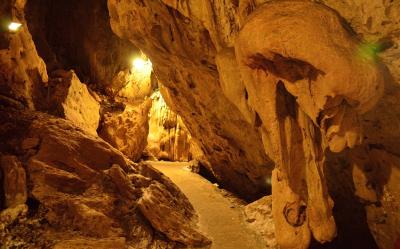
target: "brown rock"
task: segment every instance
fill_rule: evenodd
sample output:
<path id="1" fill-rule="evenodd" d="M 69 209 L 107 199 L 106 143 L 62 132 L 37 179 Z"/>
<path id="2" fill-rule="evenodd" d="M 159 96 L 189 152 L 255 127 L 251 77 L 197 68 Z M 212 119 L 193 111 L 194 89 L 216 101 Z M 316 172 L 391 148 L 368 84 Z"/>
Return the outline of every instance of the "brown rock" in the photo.
<path id="1" fill-rule="evenodd" d="M 99 239 L 81 238 L 77 239 L 66 240 L 54 245 L 53 249 L 111 249 L 109 248 L 118 249 L 125 249 L 126 247 L 126 243 L 124 238 L 113 238 Z"/>
<path id="2" fill-rule="evenodd" d="M 38 146 L 40 141 L 39 140 L 37 137 L 31 137 L 33 138 L 28 138 L 22 141 L 21 148 L 22 150 L 26 150 L 33 149 Z"/>
<path id="3" fill-rule="evenodd" d="M 123 196 L 128 199 L 135 199 L 135 194 L 137 193 L 128 176 L 122 169 L 119 165 L 115 164 L 108 170 L 108 173 L 116 186 L 118 190 L 122 195 Z"/>
<path id="4" fill-rule="evenodd" d="M 27 199 L 27 188 L 26 175 L 25 170 L 20 162 L 17 157 L 13 156 L 1 156 L 0 163 L 2 169 L 3 175 L 3 185 L 5 200 L 5 206 L 8 208 L 12 208 L 25 203 Z"/>
<path id="5" fill-rule="evenodd" d="M 27 134 L 13 139 L 20 139 L 19 144 L 27 137 L 37 136 L 40 142 L 37 153 L 29 158 L 27 167 L 29 178 L 29 195 L 38 208 L 33 208 L 31 216 L 23 220 L 39 219 L 31 233 L 38 245 L 47 245 L 53 240 L 58 248 L 91 248 L 104 241 L 103 247 L 115 242 L 115 248 L 134 247 L 138 243 L 144 248 L 154 248 L 162 244 L 174 248 L 198 245 L 208 240 L 197 231 L 195 211 L 187 199 L 174 184 L 159 172 L 144 165 L 135 165 L 109 144 L 99 138 L 88 134 L 74 125 L 70 121 L 39 113 L 15 111 L 0 109 L 0 117 L 10 128 L 17 124 L 13 129 L 17 130 L 20 123 L 28 123 Z M 142 205 L 137 202 L 143 192 L 152 193 L 153 185 L 157 186 L 154 192 L 165 206 L 159 207 L 146 203 L 154 208 L 146 213 L 147 220 L 136 207 Z M 12 228 L 8 223 L 4 223 L 6 234 L 11 234 L 28 247 L 33 247 L 30 237 L 18 231 L 25 231 L 31 222 L 14 221 Z M 161 226 L 157 223 L 153 226 L 154 218 L 166 213 L 174 214 L 185 225 L 177 226 L 176 222 L 165 223 Z M 12 218 L 20 213 L 11 211 L 12 216 L 3 216 Z M 5 137 L 3 132 L 0 128 L 0 137 Z M 150 198 L 155 203 L 161 202 Z M 171 235 L 166 237 L 161 234 Z"/>
<path id="6" fill-rule="evenodd" d="M 53 76 L 58 78 L 53 78 L 50 83 L 50 92 L 51 96 L 47 103 L 47 108 L 53 113 L 73 122 L 76 126 L 80 127 L 91 134 L 96 135 L 96 131 L 99 124 L 100 116 L 100 105 L 90 93 L 86 85 L 80 82 L 80 81 L 76 74 L 72 71 L 67 72 L 63 71 L 58 71 L 52 74 Z"/>
<path id="7" fill-rule="evenodd" d="M 8 26 L 6 19 L 21 23 L 23 25 L 18 32 L 14 33 L 8 31 L 3 31 L 3 26 L 0 36 L 0 95 L 11 99 L 21 103 L 26 107 L 34 110 L 36 99 L 39 95 L 37 90 L 46 85 L 48 80 L 46 66 L 42 59 L 38 56 L 34 42 L 28 29 L 26 21 L 24 17 L 24 8 L 26 1 L 10 2 L 12 1 L 3 1 L 0 5 L 0 12 L 2 13 L 3 25 Z"/>
<path id="8" fill-rule="evenodd" d="M 310 241 L 310 233 L 317 240 L 323 243 L 333 240 L 336 235 L 336 226 L 332 212 L 333 202 L 329 196 L 323 171 L 325 161 L 324 152 L 327 147 L 332 151 L 338 152 L 348 147 L 352 148 L 361 142 L 362 138 L 360 116 L 376 104 L 383 92 L 383 76 L 378 65 L 373 60 L 353 56 L 361 42 L 345 29 L 336 13 L 321 5 L 298 1 L 292 2 L 272 2 L 264 5 L 251 14 L 240 32 L 236 45 L 236 54 L 243 78 L 250 97 L 250 104 L 257 112 L 263 125 L 263 140 L 267 153 L 275 158 L 276 166 L 273 176 L 273 206 L 277 240 L 282 248 L 307 248 Z M 325 51 L 323 60 L 318 51 Z M 313 44 L 313 49 L 309 51 L 309 44 Z M 351 83 L 346 83 L 346 79 L 351 79 Z M 295 37 L 289 32 L 296 32 Z M 338 46 L 333 44 L 340 44 L 340 52 Z"/>
<path id="9" fill-rule="evenodd" d="M 149 98 L 136 106 L 128 105 L 122 113 L 117 113 L 109 112 L 105 114 L 103 120 L 99 134 L 104 140 L 108 142 L 123 153 L 132 160 L 136 161 L 141 158 L 142 153 L 146 146 L 148 133 L 148 114 L 151 107 L 151 100 Z"/>
<path id="10" fill-rule="evenodd" d="M 272 196 L 267 196 L 247 205 L 246 206 L 244 211 L 245 213 L 247 222 L 249 223 L 249 227 L 256 232 L 262 236 L 265 240 L 266 244 L 268 248 L 279 248 L 275 238 L 275 227 L 273 219 L 272 210 Z"/>
<path id="11" fill-rule="evenodd" d="M 143 215 L 148 219 L 152 226 L 166 235 L 169 239 L 186 244 L 197 246 L 202 246 L 212 243 L 206 237 L 195 229 L 195 223 L 189 219 L 190 218 L 184 215 L 189 211 L 187 207 L 181 206 L 183 209 L 178 209 L 174 202 L 174 198 L 168 190 L 159 183 L 149 185 L 149 187 L 145 189 L 142 198 L 138 201 L 138 206 Z"/>
<path id="12" fill-rule="evenodd" d="M 152 107 L 149 114 L 149 134 L 147 140 L 146 152 L 150 155 L 149 156 L 160 160 L 179 161 L 188 161 L 191 157 L 190 153 L 191 137 L 180 116 L 169 109 L 164 100 L 160 92 L 155 92 L 152 96 L 153 101 L 152 103 Z"/>
<path id="13" fill-rule="evenodd" d="M 270 174 L 272 163 L 265 154 L 260 137 L 256 128 L 246 122 L 245 118 L 234 104 L 230 102 L 221 89 L 215 59 L 216 50 L 225 42 L 230 45 L 234 39 L 233 35 L 218 34 L 218 31 L 229 32 L 237 30 L 235 14 L 229 11 L 234 9 L 234 3 L 225 1 L 226 6 L 220 2 L 211 3 L 207 1 L 199 2 L 190 1 L 183 5 L 178 1 L 152 1 L 145 4 L 138 2 L 108 0 L 112 30 L 120 37 L 128 39 L 140 48 L 151 60 L 158 79 L 165 88 L 163 95 L 168 106 L 180 116 L 193 137 L 199 141 L 206 157 L 212 166 L 212 171 L 220 182 L 227 188 L 241 194 L 245 199 L 252 199 L 268 191 L 264 179 Z M 136 18 L 130 18 L 133 12 Z M 161 27 L 171 27 L 169 30 Z"/>

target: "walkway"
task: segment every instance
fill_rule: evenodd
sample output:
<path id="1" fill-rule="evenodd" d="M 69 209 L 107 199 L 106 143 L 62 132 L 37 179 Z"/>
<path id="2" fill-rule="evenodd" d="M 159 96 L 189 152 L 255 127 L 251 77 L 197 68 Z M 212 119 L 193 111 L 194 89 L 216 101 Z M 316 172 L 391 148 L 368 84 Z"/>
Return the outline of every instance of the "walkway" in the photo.
<path id="1" fill-rule="evenodd" d="M 199 215 L 200 230 L 209 236 L 213 241 L 211 249 L 261 249 L 266 248 L 256 235 L 250 230 L 246 226 L 243 213 L 243 206 L 233 202 L 232 200 L 223 195 L 223 191 L 219 190 L 216 186 L 197 174 L 190 172 L 186 167 L 189 163 L 163 162 L 149 162 L 156 168 L 162 172 L 174 182 L 188 198 Z"/>

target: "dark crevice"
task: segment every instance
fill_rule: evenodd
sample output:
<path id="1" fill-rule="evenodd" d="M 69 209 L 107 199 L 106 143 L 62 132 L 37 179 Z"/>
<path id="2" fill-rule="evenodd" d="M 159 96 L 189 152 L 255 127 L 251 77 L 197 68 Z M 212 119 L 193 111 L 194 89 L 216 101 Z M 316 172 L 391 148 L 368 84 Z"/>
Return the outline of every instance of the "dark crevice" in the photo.
<path id="1" fill-rule="evenodd" d="M 244 95 L 246 100 L 248 100 L 249 97 L 247 89 L 244 89 Z"/>
<path id="2" fill-rule="evenodd" d="M 31 217 L 35 216 L 39 211 L 40 203 L 39 201 L 31 197 L 29 197 L 26 203 L 28 207 L 28 216 Z"/>
<path id="3" fill-rule="evenodd" d="M 319 70 L 309 63 L 298 59 L 283 56 L 279 54 L 273 54 L 271 59 L 267 58 L 261 54 L 256 54 L 249 57 L 249 61 L 248 66 L 252 69 L 261 69 L 271 73 L 277 77 L 281 78 L 293 83 L 299 80 L 306 79 L 313 81 L 317 79 L 319 75 L 324 75 L 325 73 Z"/>
<path id="4" fill-rule="evenodd" d="M 205 163 L 199 162 L 199 170 L 198 174 L 200 175 L 209 181 L 214 184 L 219 182 L 210 169 L 208 169 L 208 167 L 203 164 Z"/>
<path id="5" fill-rule="evenodd" d="M 279 120 L 283 121 L 286 117 L 290 117 L 294 119 L 296 119 L 297 115 L 297 107 L 296 98 L 287 91 L 282 81 L 278 81 L 277 85 L 276 110 L 277 114 Z"/>
<path id="6" fill-rule="evenodd" d="M 256 128 L 258 128 L 262 126 L 262 121 L 258 113 L 256 111 L 255 114 L 255 124 L 254 124 Z"/>
<path id="7" fill-rule="evenodd" d="M 109 20 L 109 14 L 106 0 L 90 0 L 84 1 L 76 0 L 64 1 L 42 0 L 28 0 L 25 8 L 28 27 L 38 51 L 39 56 L 45 61 L 48 72 L 60 69 L 68 70 L 73 69 L 81 80 L 86 83 L 97 83 L 105 85 L 112 81 L 112 77 L 118 72 L 122 70 L 128 69 L 130 65 L 128 57 L 138 53 L 138 49 L 133 46 L 130 42 L 121 39 L 112 32 Z"/>

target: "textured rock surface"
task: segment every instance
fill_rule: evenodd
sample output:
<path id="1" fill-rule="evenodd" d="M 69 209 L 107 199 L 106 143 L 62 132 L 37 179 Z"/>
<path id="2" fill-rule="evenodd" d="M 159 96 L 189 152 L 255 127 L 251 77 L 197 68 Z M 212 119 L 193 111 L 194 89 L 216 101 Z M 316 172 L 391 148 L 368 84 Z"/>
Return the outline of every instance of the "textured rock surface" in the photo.
<path id="1" fill-rule="evenodd" d="M 152 95 L 153 103 L 149 115 L 149 135 L 148 135 L 146 151 L 151 158 L 153 158 L 174 161 L 188 161 L 191 157 L 191 137 L 187 129 L 179 116 L 169 109 L 164 100 L 159 92 L 157 92 Z"/>
<path id="2" fill-rule="evenodd" d="M 98 127 L 100 118 L 100 105 L 96 99 L 92 95 L 85 84 L 81 83 L 74 71 L 65 72 L 67 71 L 58 70 L 52 73 L 52 77 L 48 85 L 45 101 L 43 108 L 51 113 L 71 121 L 71 122 L 92 134 L 97 134 L 96 131 Z"/>
<path id="3" fill-rule="evenodd" d="M 36 95 L 36 91 L 48 81 L 46 67 L 42 59 L 38 56 L 35 45 L 29 32 L 25 19 L 24 7 L 26 1 L 3 1 L 0 4 L 0 11 L 2 14 L 2 20 L 0 38 L 0 102 L 11 100 L 19 101 L 14 103 L 18 106 L 22 105 L 33 109 Z M 18 33 L 9 32 L 6 28 L 11 21 L 19 22 L 23 25 Z M 14 101 L 8 101 L 9 104 Z"/>
<path id="4" fill-rule="evenodd" d="M 152 102 L 149 98 L 142 103 L 135 106 L 127 105 L 122 113 L 108 112 L 104 114 L 99 136 L 119 150 L 132 160 L 137 161 L 142 155 L 142 153 L 147 144 L 147 138 L 149 131 L 149 121 L 148 114 L 150 110 Z"/>
<path id="5" fill-rule="evenodd" d="M 27 199 L 27 190 L 26 175 L 25 171 L 17 157 L 13 156 L 1 156 L 0 161 L 1 168 L 3 173 L 3 187 L 5 203 L 5 207 L 10 208 L 20 205 L 25 203 Z"/>
<path id="6" fill-rule="evenodd" d="M 171 181 L 148 165 L 136 165 L 132 163 L 110 145 L 99 138 L 86 133 L 68 121 L 43 114 L 21 112 L 14 110 L 0 109 L 0 117 L 3 122 L 0 131 L 0 136 L 4 142 L 1 149 L 19 155 L 27 171 L 29 215 L 22 211 L 23 221 L 14 221 L 2 228 L 2 238 L 9 238 L 4 240 L 5 246 L 21 245 L 29 247 L 42 247 L 46 245 L 56 248 L 92 248 L 104 241 L 103 248 L 107 248 L 107 244 L 115 243 L 115 247 L 125 248 L 129 246 L 136 248 L 180 248 L 193 245 L 201 246 L 208 243 L 208 239 L 196 231 L 197 216 L 188 200 Z M 155 225 L 154 218 L 162 212 L 164 216 L 180 217 L 180 222 L 164 219 L 162 227 Z M 40 141 L 36 147 L 28 149 L 23 141 L 25 137 L 36 138 Z M 144 201 L 149 209 L 145 212 L 135 207 Z M 28 229 L 30 223 L 35 224 L 33 232 Z M 154 186 L 158 186 L 159 192 L 153 192 Z M 6 236 L 11 233 L 13 240 Z M 159 206 L 161 200 L 167 201 Z M 148 200 L 159 200 L 154 203 Z M 174 231 L 173 235 L 168 231 Z"/>
<path id="7" fill-rule="evenodd" d="M 166 1 L 167 3 L 185 8 L 186 12 L 174 9 L 159 1 L 121 1 L 109 0 L 108 4 L 111 20 L 112 29 L 118 36 L 128 39 L 141 49 L 153 62 L 155 74 L 164 86 L 171 98 L 164 98 L 171 109 L 181 116 L 191 135 L 198 139 L 207 158 L 213 166 L 212 171 L 223 186 L 233 190 L 248 199 L 260 196 L 268 191 L 265 181 L 265 177 L 270 174 L 272 163 L 267 157 L 262 149 L 261 140 L 255 128 L 246 122 L 244 117 L 236 106 L 230 102 L 221 90 L 218 73 L 215 61 L 216 48 L 218 44 L 214 43 L 214 30 L 208 30 L 198 18 L 185 16 L 185 13 L 202 14 L 202 10 L 211 14 L 212 9 L 208 8 L 209 1 L 194 4 L 194 0 L 182 4 L 175 1 Z M 204 17 L 206 22 L 210 22 L 211 18 Z"/>
<path id="8" fill-rule="evenodd" d="M 33 43 L 24 18 L 24 1 L 1 1 L 0 9 L 6 18 L 21 22 L 23 28 L 17 33 L 1 32 L 0 37 L 0 104 L 9 106 L 34 108 L 37 98 L 49 97 L 36 92 L 48 81 L 44 63 L 36 53 L 36 45 L 51 71 L 56 68 L 72 67 L 97 89 L 124 102 L 135 100 L 135 84 L 130 84 L 130 52 L 123 47 L 127 45 L 111 33 L 109 22 L 118 36 L 129 40 L 148 54 L 155 67 L 155 76 L 165 87 L 160 87 L 169 106 L 182 118 L 191 134 L 196 138 L 210 163 L 207 167 L 224 186 L 251 200 L 268 191 L 270 171 L 274 160 L 276 168 L 273 175 L 273 207 L 277 239 L 282 247 L 305 248 L 313 237 L 320 242 L 331 241 L 337 231 L 338 237 L 326 247 L 347 248 L 391 248 L 399 239 L 399 202 L 400 134 L 399 1 L 336 0 L 304 1 L 227 0 L 221 1 L 167 0 L 134 1 L 130 0 L 108 0 L 109 18 L 104 1 L 76 1 L 29 0 L 28 5 L 29 27 L 37 44 Z M 28 175 L 28 208 L 24 203 L 5 210 L 0 214 L 2 240 L 15 245 L 21 241 L 35 247 L 95 247 L 100 242 L 122 247 L 133 244 L 135 248 L 178 247 L 183 243 L 203 243 L 205 239 L 192 231 L 182 234 L 160 222 L 162 209 L 170 207 L 165 198 L 153 198 L 156 193 L 164 197 L 174 192 L 145 166 L 130 171 L 122 155 L 103 142 L 93 142 L 84 132 L 62 120 L 41 115 L 21 115 L 13 110 L 2 117 L 0 124 L 2 135 L 0 150 L 3 154 L 17 155 Z M 141 209 L 152 205 L 154 214 L 130 208 L 141 202 Z M 171 216 L 181 220 L 186 216 L 172 209 Z M 185 227 L 195 221 L 194 215 L 190 220 L 181 226 Z M 109 160 L 110 151 L 116 157 Z M 139 201 L 144 190 L 146 197 Z M 127 123 L 116 123 L 127 128 Z M 63 152 L 52 152 L 61 147 Z"/>
<path id="9" fill-rule="evenodd" d="M 259 234 L 265 239 L 267 248 L 279 248 L 275 238 L 275 229 L 273 217 L 272 212 L 272 196 L 267 196 L 247 205 L 244 210 L 247 220 L 249 223 L 249 227 L 255 231 Z"/>

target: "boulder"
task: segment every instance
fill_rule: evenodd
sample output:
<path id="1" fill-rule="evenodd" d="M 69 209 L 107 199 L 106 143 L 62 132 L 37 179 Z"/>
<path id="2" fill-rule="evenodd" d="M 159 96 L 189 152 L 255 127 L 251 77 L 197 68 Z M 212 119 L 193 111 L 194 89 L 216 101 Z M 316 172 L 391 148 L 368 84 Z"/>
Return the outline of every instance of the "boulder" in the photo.
<path id="1" fill-rule="evenodd" d="M 99 132 L 99 136 L 119 150 L 132 160 L 136 161 L 140 159 L 147 144 L 147 138 L 149 131 L 149 119 L 148 114 L 152 103 L 150 99 L 147 99 L 136 105 L 127 105 L 121 113 L 110 111 L 104 114 L 102 123 Z"/>
<path id="2" fill-rule="evenodd" d="M 46 99 L 46 103 L 44 109 L 49 111 L 51 113 L 71 121 L 77 126 L 90 133 L 95 135 L 100 121 L 100 105 L 94 96 L 90 92 L 85 84 L 82 83 L 73 71 L 66 72 L 66 71 L 59 70 L 52 73 L 52 77 L 49 84 L 48 95 Z"/>

